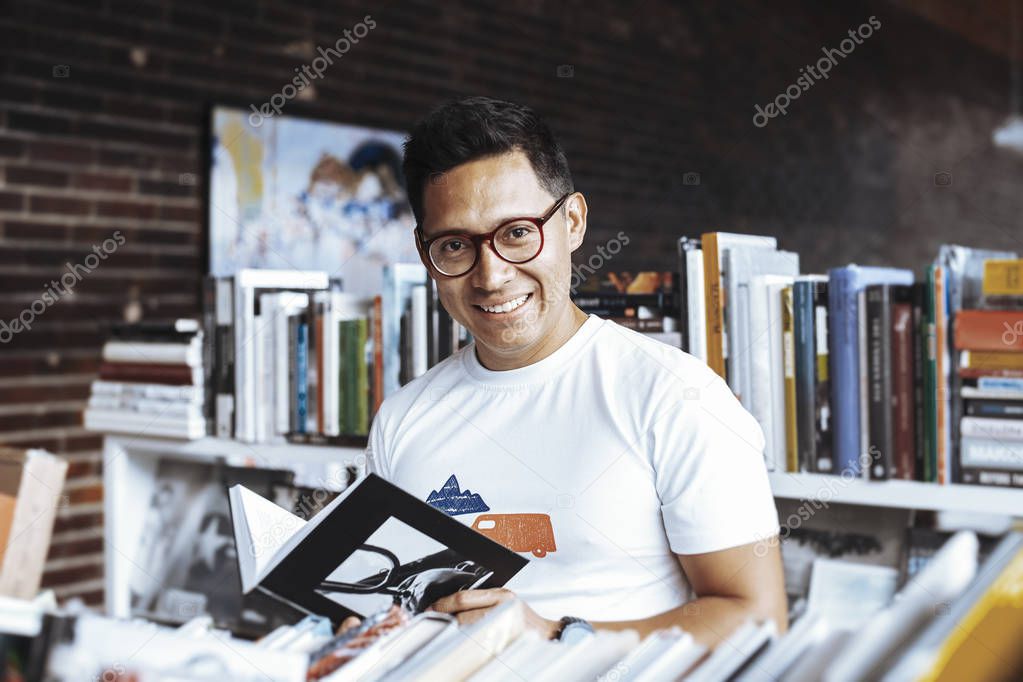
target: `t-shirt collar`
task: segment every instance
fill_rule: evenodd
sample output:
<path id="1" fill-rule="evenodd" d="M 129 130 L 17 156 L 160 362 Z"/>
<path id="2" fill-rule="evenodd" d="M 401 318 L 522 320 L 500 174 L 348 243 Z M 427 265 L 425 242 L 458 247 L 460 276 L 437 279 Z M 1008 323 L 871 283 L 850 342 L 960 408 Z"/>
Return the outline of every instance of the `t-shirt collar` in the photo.
<path id="1" fill-rule="evenodd" d="M 508 387 L 529 385 L 548 380 L 558 373 L 572 361 L 579 357 L 579 353 L 603 324 L 603 319 L 591 314 L 570 339 L 548 356 L 539 361 L 520 368 L 496 371 L 488 369 L 479 362 L 476 353 L 475 342 L 466 347 L 462 357 L 464 366 L 468 374 L 478 382 L 492 386 L 503 386 Z"/>

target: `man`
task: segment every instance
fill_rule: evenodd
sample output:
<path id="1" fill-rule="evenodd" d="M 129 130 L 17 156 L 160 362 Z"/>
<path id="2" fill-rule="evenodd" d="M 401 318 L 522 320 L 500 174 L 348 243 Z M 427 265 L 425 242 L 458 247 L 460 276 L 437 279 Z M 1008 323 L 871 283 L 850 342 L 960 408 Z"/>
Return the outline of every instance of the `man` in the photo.
<path id="1" fill-rule="evenodd" d="M 564 153 L 546 125 L 526 106 L 475 96 L 441 106 L 416 125 L 405 147 L 404 173 L 416 223 L 415 242 L 447 312 L 470 331 L 475 341 L 386 399 L 374 420 L 369 445 L 371 469 L 424 500 L 434 491 L 471 501 L 448 511 L 466 524 L 506 526 L 502 542 L 532 560 L 505 589 L 464 591 L 437 601 L 432 607 L 470 623 L 515 595 L 526 603 L 530 626 L 553 638 L 567 628 L 637 629 L 641 634 L 678 624 L 708 646 L 720 641 L 747 618 L 773 618 L 782 630 L 787 624 L 782 571 L 777 543 L 778 521 L 762 458 L 764 439 L 758 425 L 710 368 L 683 352 L 582 311 L 570 301 L 571 253 L 582 245 L 587 223 L 587 201 L 574 189 Z"/>

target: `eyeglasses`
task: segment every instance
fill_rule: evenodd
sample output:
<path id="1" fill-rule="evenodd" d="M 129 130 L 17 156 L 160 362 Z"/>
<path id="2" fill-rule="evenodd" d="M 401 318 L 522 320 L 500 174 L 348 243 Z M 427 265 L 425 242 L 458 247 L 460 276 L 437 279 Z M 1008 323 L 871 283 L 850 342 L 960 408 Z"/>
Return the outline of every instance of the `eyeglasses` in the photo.
<path id="1" fill-rule="evenodd" d="M 543 216 L 537 218 L 529 217 L 514 218 L 504 222 L 491 232 L 477 235 L 452 231 L 426 239 L 421 226 L 417 226 L 415 232 L 421 248 L 428 255 L 430 262 L 439 274 L 449 277 L 463 276 L 472 270 L 477 263 L 484 241 L 489 241 L 492 249 L 497 256 L 508 263 L 521 264 L 531 261 L 539 255 L 544 245 L 543 227 L 573 193 L 571 192 L 561 197 Z"/>

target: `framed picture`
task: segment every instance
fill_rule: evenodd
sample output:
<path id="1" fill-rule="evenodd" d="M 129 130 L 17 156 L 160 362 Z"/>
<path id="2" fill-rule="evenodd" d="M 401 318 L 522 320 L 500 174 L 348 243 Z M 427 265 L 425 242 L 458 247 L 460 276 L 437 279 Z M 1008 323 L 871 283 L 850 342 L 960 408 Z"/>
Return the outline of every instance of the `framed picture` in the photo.
<path id="1" fill-rule="evenodd" d="M 321 270 L 342 281 L 343 290 L 371 296 L 382 291 L 382 267 L 393 262 L 419 262 L 412 234 L 414 221 L 408 204 L 401 164 L 405 133 L 289 116 L 255 117 L 249 111 L 217 105 L 211 109 L 208 185 L 208 272 L 215 276 L 227 276 L 242 268 Z"/>

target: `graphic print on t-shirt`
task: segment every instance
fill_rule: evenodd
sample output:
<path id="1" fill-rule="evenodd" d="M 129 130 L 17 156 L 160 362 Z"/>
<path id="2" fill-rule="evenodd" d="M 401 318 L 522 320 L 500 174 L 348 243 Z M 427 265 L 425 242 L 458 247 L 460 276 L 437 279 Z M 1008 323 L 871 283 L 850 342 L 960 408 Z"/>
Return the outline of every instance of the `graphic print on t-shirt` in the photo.
<path id="1" fill-rule="evenodd" d="M 490 507 L 485 503 L 480 495 L 468 489 L 462 491 L 455 475 L 451 475 L 439 491 L 433 490 L 426 499 L 427 503 L 451 516 L 489 511 Z"/>
<path id="2" fill-rule="evenodd" d="M 529 552 L 541 559 L 549 552 L 556 551 L 556 547 L 552 525 L 549 514 L 521 514 L 483 514 L 475 519 L 472 528 L 509 549 L 516 552 Z"/>

